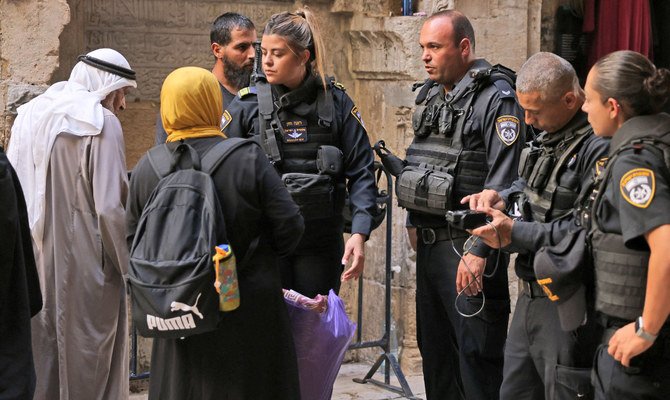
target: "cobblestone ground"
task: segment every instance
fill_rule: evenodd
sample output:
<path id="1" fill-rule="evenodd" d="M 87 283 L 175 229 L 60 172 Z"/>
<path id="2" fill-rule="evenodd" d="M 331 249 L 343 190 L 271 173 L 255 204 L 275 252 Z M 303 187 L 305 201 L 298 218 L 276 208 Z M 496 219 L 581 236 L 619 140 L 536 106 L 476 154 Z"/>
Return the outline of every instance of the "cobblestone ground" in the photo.
<path id="1" fill-rule="evenodd" d="M 363 378 L 371 368 L 371 364 L 357 363 L 349 363 L 342 366 L 334 386 L 334 392 L 331 400 L 374 400 L 403 399 L 403 396 L 370 383 L 366 384 L 353 383 L 352 379 L 357 378 Z M 409 386 L 416 398 L 421 399 L 425 399 L 425 392 L 422 375 L 415 375 L 411 376 L 405 376 Z M 130 400 L 147 400 L 147 393 L 137 393 L 130 396 Z M 384 378 L 383 374 L 378 372 L 373 378 L 383 382 Z M 390 381 L 392 385 L 399 386 L 396 378 L 391 374 Z M 382 366 L 378 371 L 384 371 Z"/>

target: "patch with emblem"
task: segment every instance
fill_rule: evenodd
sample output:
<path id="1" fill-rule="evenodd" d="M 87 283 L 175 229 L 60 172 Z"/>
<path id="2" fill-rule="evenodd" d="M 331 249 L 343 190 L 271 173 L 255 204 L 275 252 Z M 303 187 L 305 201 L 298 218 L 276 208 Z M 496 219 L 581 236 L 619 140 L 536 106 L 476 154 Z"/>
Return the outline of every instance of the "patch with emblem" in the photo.
<path id="1" fill-rule="evenodd" d="M 645 208 L 649 206 L 655 194 L 655 177 L 652 170 L 644 168 L 636 168 L 627 172 L 620 180 L 620 191 L 625 200 L 632 205 L 641 208 Z"/>
<path id="2" fill-rule="evenodd" d="M 225 110 L 221 118 L 220 130 L 222 131 L 229 125 L 232 120 L 232 116 L 231 115 L 227 110 Z"/>
<path id="3" fill-rule="evenodd" d="M 512 145 L 517 139 L 519 135 L 519 118 L 509 115 L 505 115 L 497 118 L 496 121 L 496 127 L 497 133 L 501 141 L 507 146 Z"/>
<path id="4" fill-rule="evenodd" d="M 308 141 L 307 126 L 306 120 L 296 119 L 282 122 L 284 132 L 283 143 L 304 143 Z"/>
<path id="5" fill-rule="evenodd" d="M 365 128 L 365 124 L 363 123 L 362 118 L 360 112 L 357 108 L 357 106 L 354 106 L 351 111 L 352 116 L 358 121 L 363 128 Z"/>
<path id="6" fill-rule="evenodd" d="M 608 158 L 609 157 L 604 157 L 596 161 L 595 166 L 595 175 L 596 177 L 600 175 L 605 169 L 607 164 Z"/>

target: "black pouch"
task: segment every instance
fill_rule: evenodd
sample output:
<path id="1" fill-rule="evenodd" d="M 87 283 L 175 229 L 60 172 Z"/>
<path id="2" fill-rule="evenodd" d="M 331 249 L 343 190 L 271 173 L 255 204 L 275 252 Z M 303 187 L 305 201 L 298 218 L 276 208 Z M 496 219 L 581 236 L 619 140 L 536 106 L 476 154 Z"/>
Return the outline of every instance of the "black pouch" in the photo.
<path id="1" fill-rule="evenodd" d="M 328 175 L 335 178 L 340 177 L 343 173 L 343 154 L 341 150 L 335 146 L 325 145 L 321 145 L 317 151 L 316 165 L 320 174 Z"/>
<path id="2" fill-rule="evenodd" d="M 531 146 L 523 148 L 520 158 L 518 168 L 518 175 L 524 179 L 528 180 L 539 157 L 541 153 L 541 149 L 538 147 Z"/>
<path id="3" fill-rule="evenodd" d="M 454 182 L 454 177 L 448 172 L 413 166 L 407 166 L 397 179 L 396 188 L 396 193 L 398 200 L 398 205 L 407 209 L 435 215 L 445 216 L 447 210 L 451 209 L 451 198 Z"/>
<path id="4" fill-rule="evenodd" d="M 445 105 L 440 109 L 439 114 L 438 125 L 438 129 L 440 133 L 445 135 L 450 136 L 453 130 L 454 126 L 453 121 L 454 123 L 454 111 L 451 106 Z"/>
<path id="5" fill-rule="evenodd" d="M 439 107 L 435 107 L 435 105 L 431 105 L 427 106 L 417 106 L 412 118 L 412 126 L 416 137 L 426 137 L 430 135 L 439 116 Z"/>
<path id="6" fill-rule="evenodd" d="M 549 177 L 553 169 L 556 160 L 554 156 L 548 155 L 549 156 L 542 157 L 537 160 L 535 167 L 531 173 L 527 181 L 528 184 L 531 188 L 536 189 L 544 188 Z"/>
<path id="7" fill-rule="evenodd" d="M 327 175 L 296 173 L 287 173 L 282 175 L 282 180 L 287 189 L 298 206 L 299 206 L 304 219 L 309 220 L 333 217 L 335 213 L 334 198 L 334 185 L 331 177 Z"/>

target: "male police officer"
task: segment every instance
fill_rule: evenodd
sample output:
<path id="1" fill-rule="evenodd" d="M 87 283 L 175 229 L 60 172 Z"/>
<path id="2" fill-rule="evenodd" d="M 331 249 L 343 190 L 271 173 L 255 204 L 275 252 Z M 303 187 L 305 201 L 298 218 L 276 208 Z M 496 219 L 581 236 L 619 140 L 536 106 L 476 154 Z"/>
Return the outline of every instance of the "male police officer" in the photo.
<path id="1" fill-rule="evenodd" d="M 398 178 L 398 203 L 409 210 L 409 220 L 418 235 L 417 264 L 417 317 L 418 343 L 423 359 L 423 371 L 428 399 L 497 399 L 502 376 L 503 350 L 509 311 L 509 297 L 506 271 L 507 259 L 500 260 L 496 270 L 496 257 L 481 258 L 469 253 L 462 260 L 451 247 L 462 248 L 468 235 L 465 231 L 447 228 L 445 213 L 463 196 L 481 191 L 484 187 L 499 190 L 510 185 L 516 178 L 517 166 L 525 135 L 525 129 L 512 85 L 512 79 L 484 60 L 476 58 L 474 31 L 466 16 L 455 10 L 437 12 L 426 20 L 420 32 L 422 59 L 430 79 L 425 82 L 416 99 L 417 108 L 413 118 L 415 137 L 407 152 L 407 165 Z M 485 301 L 480 293 L 482 286 L 482 272 L 490 276 L 484 280 Z M 459 290 L 468 295 L 460 297 L 458 310 L 454 307 Z M 465 318 L 458 314 L 474 314 L 482 308 L 476 316 Z M 478 249 L 479 254 L 486 256 L 486 249 Z"/>
<path id="2" fill-rule="evenodd" d="M 495 206 L 499 208 L 516 205 L 523 221 L 514 221 L 497 212 L 494 221 L 498 231 L 490 227 L 483 227 L 472 231 L 494 247 L 511 243 L 514 250 L 519 252 L 515 265 L 515 270 L 522 283 L 522 292 L 517 302 L 505 349 L 504 377 L 501 389 L 501 399 L 571 399 L 586 396 L 590 393 L 589 374 L 597 340 L 592 317 L 584 327 L 560 325 L 557 309 L 538 282 L 533 267 L 533 255 L 543 245 L 549 244 L 552 230 L 557 231 L 560 224 L 567 225 L 571 221 L 548 223 L 572 214 L 574 205 L 580 191 L 589 186 L 596 164 L 604 165 L 609 141 L 594 135 L 585 115 L 580 109 L 584 101 L 584 95 L 572 66 L 565 60 L 551 53 L 537 53 L 528 59 L 519 71 L 516 84 L 519 102 L 524 109 L 526 123 L 544 131 L 523 153 L 520 163 L 520 177 L 510 188 L 499 193 L 489 190 L 464 198 L 462 202 L 469 202 L 471 208 Z"/>
<path id="3" fill-rule="evenodd" d="M 216 61 L 211 71 L 220 83 L 224 110 L 232 101 L 239 90 L 249 85 L 255 54 L 253 43 L 257 37 L 254 23 L 247 17 L 238 13 L 228 12 L 216 18 L 211 27 L 210 33 L 211 49 Z M 165 143 L 167 137 L 159 113 L 156 124 L 156 144 Z"/>

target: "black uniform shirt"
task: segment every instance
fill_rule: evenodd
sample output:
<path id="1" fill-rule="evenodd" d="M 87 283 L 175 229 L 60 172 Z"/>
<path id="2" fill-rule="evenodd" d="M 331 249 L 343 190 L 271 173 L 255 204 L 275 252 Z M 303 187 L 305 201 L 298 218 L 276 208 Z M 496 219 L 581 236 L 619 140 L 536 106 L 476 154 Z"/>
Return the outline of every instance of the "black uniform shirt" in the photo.
<path id="1" fill-rule="evenodd" d="M 670 186 L 668 169 L 659 153 L 646 148 L 637 151 L 632 149 L 623 151 L 613 162 L 611 174 L 607 177 L 607 181 L 603 196 L 596 211 L 597 215 L 597 220 L 604 232 L 623 234 L 623 239 L 627 247 L 637 250 L 648 250 L 648 246 L 644 237 L 646 233 L 661 225 L 670 224 Z"/>
<path id="2" fill-rule="evenodd" d="M 338 136 L 339 142 L 338 146 L 343 153 L 344 165 L 344 174 L 346 178 L 352 213 L 352 233 L 360 233 L 368 237 L 372 227 L 372 213 L 376 206 L 376 189 L 373 166 L 374 157 L 366 131 L 357 108 L 347 94 L 338 85 L 331 85 L 329 90 L 332 94 L 334 103 L 333 128 Z M 257 135 L 259 114 L 257 96 L 252 92 L 245 91 L 243 96 L 238 95 L 224 113 L 223 132 L 229 137 L 252 137 Z M 320 227 L 307 223 L 303 241 L 314 239 L 309 247 L 317 246 L 342 235 L 342 219 L 340 215 L 335 222 L 318 220 Z M 305 115 L 305 113 L 316 113 L 316 103 L 313 99 L 309 104 L 301 103 L 292 107 L 290 112 L 297 115 Z M 287 92 L 286 87 L 273 87 L 273 94 Z M 280 119 L 283 114 L 279 108 Z M 305 243 L 298 247 L 306 247 Z"/>
<path id="3" fill-rule="evenodd" d="M 514 88 L 502 80 L 483 88 L 477 95 L 467 116 L 462 139 L 463 149 L 486 151 L 488 170 L 484 188 L 493 189 L 499 191 L 509 187 L 518 176 L 517 169 L 521 151 L 525 145 L 526 128 L 523 112 L 516 100 Z M 422 227 L 435 227 L 446 226 L 446 218 L 410 211 L 409 218 L 411 225 Z M 514 119 L 517 129 L 515 138 L 506 143 L 499 131 L 501 122 L 509 118 Z M 470 71 L 485 68 L 491 68 L 490 64 L 482 59 L 477 59 L 465 76 L 469 75 Z M 463 105 L 469 97 L 465 96 L 458 101 L 458 105 Z"/>

